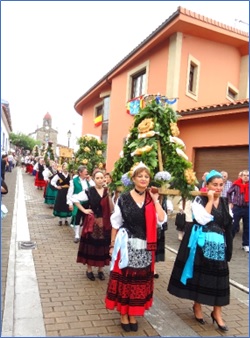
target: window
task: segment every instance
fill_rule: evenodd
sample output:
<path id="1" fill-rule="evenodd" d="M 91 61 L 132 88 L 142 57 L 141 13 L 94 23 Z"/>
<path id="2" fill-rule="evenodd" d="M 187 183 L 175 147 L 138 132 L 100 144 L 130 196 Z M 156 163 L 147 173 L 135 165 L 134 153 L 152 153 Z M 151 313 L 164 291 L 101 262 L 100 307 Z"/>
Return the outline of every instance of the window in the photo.
<path id="1" fill-rule="evenodd" d="M 99 104 L 95 106 L 94 114 L 94 118 L 98 118 L 96 117 L 102 116 L 101 128 L 101 132 L 100 136 L 102 141 L 106 144 L 107 144 L 108 136 L 109 123 L 110 109 L 110 97 L 108 93 L 103 93 L 101 96 L 102 100 L 103 99 Z M 103 154 L 104 158 L 106 158 L 106 150 Z"/>
<path id="2" fill-rule="evenodd" d="M 95 117 L 97 117 L 103 114 L 103 105 L 100 105 L 96 107 L 95 110 Z"/>
<path id="3" fill-rule="evenodd" d="M 227 88 L 227 92 L 226 96 L 227 98 L 228 99 L 233 102 L 238 99 L 238 90 L 230 83 L 228 83 Z"/>
<path id="4" fill-rule="evenodd" d="M 188 88 L 190 92 L 194 92 L 194 88 L 195 72 L 195 65 L 191 64 L 190 66 L 189 79 L 189 86 Z"/>
<path id="5" fill-rule="evenodd" d="M 188 61 L 187 78 L 186 95 L 192 98 L 193 99 L 198 100 L 199 79 L 200 73 L 200 62 L 190 55 L 189 56 Z"/>
<path id="6" fill-rule="evenodd" d="M 132 77 L 132 83 L 131 94 L 131 98 L 137 97 L 143 94 L 145 94 L 145 83 L 146 75 L 146 71 L 144 68 L 144 70 L 137 74 L 133 76 Z"/>
<path id="7" fill-rule="evenodd" d="M 149 61 L 147 61 L 130 70 L 127 75 L 127 90 L 126 97 L 127 101 L 128 101 L 136 97 L 146 94 L 147 92 L 149 68 Z"/>
<path id="8" fill-rule="evenodd" d="M 110 106 L 110 97 L 108 96 L 109 97 L 105 97 L 103 101 L 103 121 L 107 121 L 109 120 Z"/>

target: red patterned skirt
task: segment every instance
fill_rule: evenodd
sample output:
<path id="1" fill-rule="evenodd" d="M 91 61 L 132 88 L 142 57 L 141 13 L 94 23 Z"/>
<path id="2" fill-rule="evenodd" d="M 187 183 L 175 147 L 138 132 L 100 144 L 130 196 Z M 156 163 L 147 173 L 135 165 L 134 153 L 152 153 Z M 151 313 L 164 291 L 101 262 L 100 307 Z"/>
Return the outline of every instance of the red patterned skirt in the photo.
<path id="1" fill-rule="evenodd" d="M 39 179 L 38 176 L 38 172 L 36 172 L 35 181 L 35 186 L 38 187 L 45 187 L 46 185 L 46 181 L 43 179 Z"/>
<path id="2" fill-rule="evenodd" d="M 79 247 L 77 257 L 77 263 L 81 263 L 96 267 L 102 267 L 110 265 L 110 259 L 109 250 L 110 238 L 111 232 L 104 233 L 103 228 L 101 228 L 94 223 L 94 229 L 93 233 L 87 235 L 82 233 L 81 235 Z"/>
<path id="3" fill-rule="evenodd" d="M 143 316 L 145 311 L 149 309 L 152 306 L 153 300 L 154 272 L 152 268 L 153 264 L 145 268 L 137 269 L 131 268 L 127 268 L 121 269 L 117 266 L 120 259 L 119 253 L 115 262 L 114 269 L 110 273 L 110 277 L 108 285 L 106 299 L 105 298 L 106 308 L 111 310 L 115 309 L 122 315 L 127 314 L 130 316 Z"/>

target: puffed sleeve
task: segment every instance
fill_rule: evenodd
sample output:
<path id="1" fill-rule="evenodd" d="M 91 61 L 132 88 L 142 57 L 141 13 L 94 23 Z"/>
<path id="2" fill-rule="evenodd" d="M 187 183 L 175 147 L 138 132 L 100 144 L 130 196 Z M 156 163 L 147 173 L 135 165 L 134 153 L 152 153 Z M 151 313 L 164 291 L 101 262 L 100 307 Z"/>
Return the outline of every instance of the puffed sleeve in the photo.
<path id="1" fill-rule="evenodd" d="M 191 207 L 192 209 L 193 218 L 200 224 L 203 225 L 205 225 L 210 222 L 214 220 L 214 216 L 213 216 L 209 213 L 206 210 L 202 203 L 202 200 L 198 195 L 193 202 Z"/>
<path id="2" fill-rule="evenodd" d="M 88 201 L 88 197 L 84 189 L 82 192 L 81 190 L 81 192 L 77 194 L 73 194 L 71 198 L 71 202 L 74 203 L 82 202 L 84 201 Z"/>
<path id="3" fill-rule="evenodd" d="M 116 229 L 119 229 L 123 223 L 123 219 L 120 208 L 118 205 L 118 203 L 116 203 L 114 207 L 114 211 L 110 218 L 112 227 Z"/>
<path id="4" fill-rule="evenodd" d="M 160 226 L 160 227 L 165 223 L 166 223 L 168 218 L 166 213 L 164 210 L 165 215 L 164 216 L 164 220 L 163 221 L 159 221 L 158 216 L 157 212 L 156 214 L 157 222 L 158 226 Z"/>
<path id="5" fill-rule="evenodd" d="M 59 179 L 59 177 L 57 173 L 52 179 L 50 183 L 50 184 L 56 188 L 57 186 L 57 182 Z"/>

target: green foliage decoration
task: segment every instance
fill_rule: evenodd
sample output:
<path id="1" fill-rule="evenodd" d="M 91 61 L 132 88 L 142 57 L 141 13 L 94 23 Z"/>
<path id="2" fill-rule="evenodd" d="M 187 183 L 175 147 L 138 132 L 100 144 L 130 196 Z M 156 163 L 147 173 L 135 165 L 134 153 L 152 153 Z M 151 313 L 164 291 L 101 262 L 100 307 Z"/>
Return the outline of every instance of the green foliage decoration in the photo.
<path id="1" fill-rule="evenodd" d="M 42 145 L 40 149 L 40 156 L 44 157 L 45 155 L 46 150 L 46 146 L 45 143 L 42 143 Z"/>
<path id="2" fill-rule="evenodd" d="M 35 145 L 32 151 L 32 155 L 35 157 L 38 157 L 39 155 L 39 149 L 38 145 Z"/>
<path id="3" fill-rule="evenodd" d="M 47 166 L 49 165 L 49 161 L 51 160 L 55 160 L 55 158 L 53 148 L 53 142 L 49 141 L 46 150 L 45 148 L 44 159 Z"/>
<path id="4" fill-rule="evenodd" d="M 180 116 L 168 105 L 155 98 L 147 101 L 145 107 L 140 109 L 139 113 L 134 116 L 134 123 L 130 130 L 123 148 L 123 155 L 115 162 L 113 171 L 112 172 L 112 181 L 111 189 L 113 190 L 122 185 L 121 176 L 130 171 L 131 167 L 136 163 L 141 161 L 147 165 L 150 169 L 152 178 L 152 184 L 158 186 L 159 186 L 158 182 L 154 181 L 155 174 L 162 170 L 167 171 L 171 174 L 171 178 L 169 182 L 171 184 L 171 188 L 180 190 L 182 197 L 190 197 L 190 192 L 195 189 L 195 183 L 197 182 L 188 183 L 184 174 L 186 169 L 192 169 L 193 166 L 191 162 L 177 153 L 175 149 L 179 148 L 184 152 L 184 146 L 170 141 L 170 137 L 173 136 L 173 132 L 171 128 L 171 124 L 176 124 Z M 138 128 L 145 119 L 152 119 L 153 123 L 153 128 L 150 129 L 157 133 L 153 137 L 138 138 L 139 132 Z M 141 149 L 146 146 L 153 148 L 150 151 L 139 154 L 133 154 L 136 150 Z M 161 152 L 163 169 L 159 165 L 158 148 L 159 143 Z"/>
<path id="5" fill-rule="evenodd" d="M 97 168 L 101 169 L 105 169 L 105 162 L 104 153 L 106 149 L 106 144 L 102 141 L 93 136 L 86 135 L 76 140 L 79 147 L 78 151 L 74 155 L 74 160 L 71 160 L 69 164 L 69 171 L 76 171 L 80 165 L 86 165 L 90 174 Z"/>

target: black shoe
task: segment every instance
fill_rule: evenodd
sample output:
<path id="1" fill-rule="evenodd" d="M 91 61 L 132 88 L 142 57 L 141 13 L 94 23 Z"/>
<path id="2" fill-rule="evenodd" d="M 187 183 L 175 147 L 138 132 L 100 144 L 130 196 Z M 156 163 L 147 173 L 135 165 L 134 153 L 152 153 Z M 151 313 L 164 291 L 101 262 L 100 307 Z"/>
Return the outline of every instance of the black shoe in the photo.
<path id="1" fill-rule="evenodd" d="M 213 321 L 214 324 L 214 320 L 218 326 L 218 328 L 222 331 L 228 331 L 229 330 L 227 326 L 225 325 L 221 326 L 223 325 L 219 325 L 216 319 L 213 314 L 213 312 L 211 312 L 211 317 Z"/>
<path id="2" fill-rule="evenodd" d="M 79 243 L 80 239 L 78 238 L 74 238 L 74 243 Z"/>
<path id="3" fill-rule="evenodd" d="M 130 332 L 131 328 L 130 329 L 130 324 L 128 323 L 129 324 L 125 324 L 121 323 L 121 326 L 124 331 L 129 332 Z"/>
<path id="4" fill-rule="evenodd" d="M 195 314 L 195 310 L 193 305 L 193 310 L 195 318 L 196 321 L 203 325 L 206 323 L 204 319 L 202 318 L 197 318 Z"/>
<path id="5" fill-rule="evenodd" d="M 159 278 L 159 274 L 157 273 L 155 273 L 154 276 L 155 279 L 158 279 Z"/>
<path id="6" fill-rule="evenodd" d="M 88 279 L 92 280 L 90 281 L 95 281 L 95 276 L 94 278 L 93 272 L 88 272 L 87 270 L 86 274 Z"/>
<path id="7" fill-rule="evenodd" d="M 130 323 L 130 327 L 131 331 L 137 332 L 138 330 L 138 322 L 134 323 Z"/>
<path id="8" fill-rule="evenodd" d="M 62 226 L 62 221 L 59 221 L 59 224 L 57 225 Z"/>
<path id="9" fill-rule="evenodd" d="M 105 280 L 105 277 L 103 272 L 101 271 L 99 271 L 98 274 L 99 279 L 101 280 Z"/>

